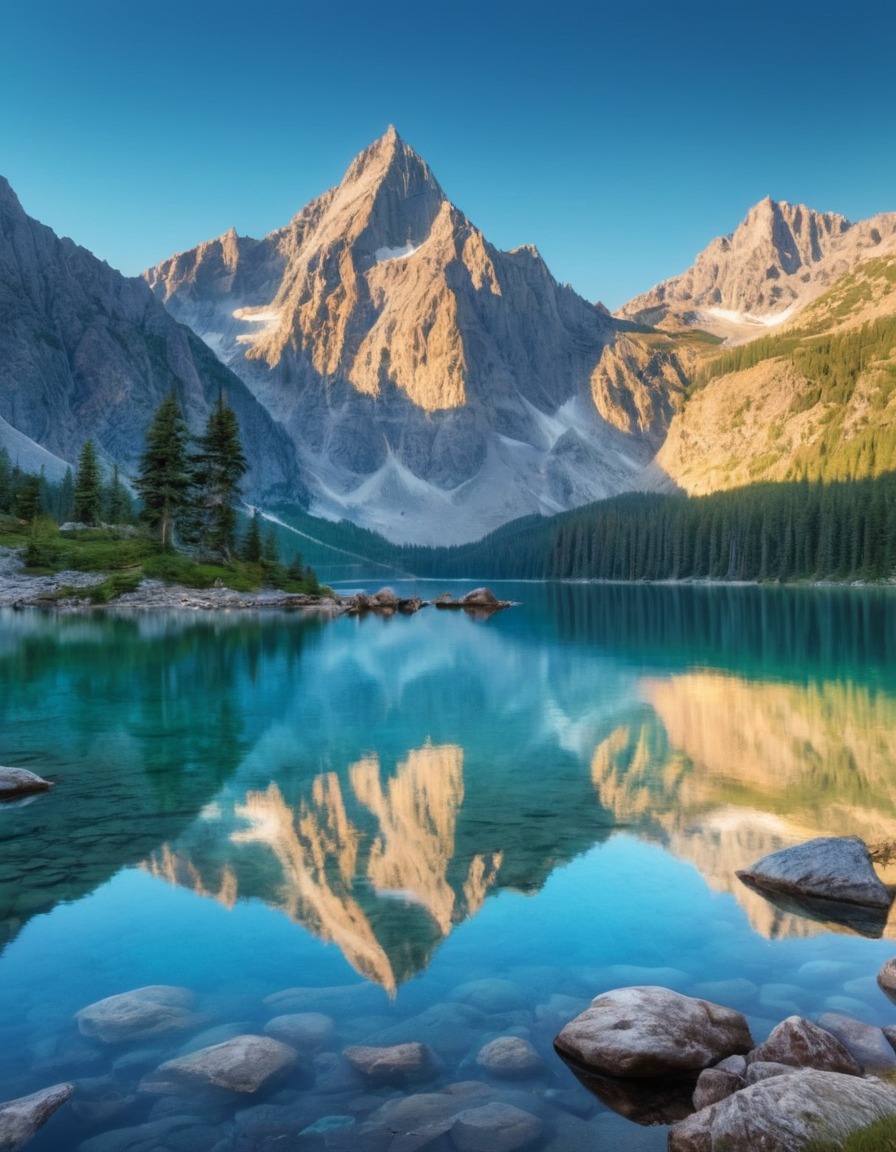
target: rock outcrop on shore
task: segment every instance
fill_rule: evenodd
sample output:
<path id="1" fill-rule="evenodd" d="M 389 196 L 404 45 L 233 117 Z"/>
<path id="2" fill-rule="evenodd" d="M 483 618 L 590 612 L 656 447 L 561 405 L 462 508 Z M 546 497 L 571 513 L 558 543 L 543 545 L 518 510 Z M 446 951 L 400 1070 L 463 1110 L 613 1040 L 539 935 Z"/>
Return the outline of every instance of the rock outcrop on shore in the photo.
<path id="1" fill-rule="evenodd" d="M 744 1018 L 732 1010 L 659 987 L 618 988 L 594 999 L 590 1008 L 568 1023 L 555 1038 L 555 1047 L 587 1087 L 613 1109 L 642 1124 L 670 1123 L 669 1152 L 707 1152 L 724 1147 L 727 1152 L 797 1152 L 815 1140 L 839 1139 L 882 1118 L 896 1118 L 896 1087 L 876 1077 L 896 1068 L 896 1055 L 882 1030 L 837 1013 L 827 1013 L 816 1023 L 798 1016 L 787 1017 L 760 1045 L 754 1047 Z M 685 1076 L 701 1069 L 695 1083 Z"/>
<path id="2" fill-rule="evenodd" d="M 397 614 L 411 615 L 432 603 L 438 608 L 463 609 L 470 617 L 483 618 L 512 605 L 510 601 L 499 600 L 488 588 L 477 588 L 457 598 L 445 592 L 431 602 L 422 600 L 418 595 L 403 597 L 387 586 L 373 593 L 359 592 L 343 596 L 326 591 L 319 594 L 292 593 L 265 587 L 256 592 L 241 592 L 218 586 L 206 589 L 196 589 L 152 579 L 144 579 L 134 591 L 124 593 L 111 601 L 96 605 L 89 599 L 89 590 L 105 580 L 107 574 L 67 571 L 45 576 L 32 576 L 22 572 L 19 553 L 15 549 L 0 548 L 0 607 L 39 608 L 61 612 L 75 612 L 87 610 L 149 610 L 162 609 L 179 611 L 306 610 L 333 616 L 360 616 L 371 614 L 387 617 Z"/>

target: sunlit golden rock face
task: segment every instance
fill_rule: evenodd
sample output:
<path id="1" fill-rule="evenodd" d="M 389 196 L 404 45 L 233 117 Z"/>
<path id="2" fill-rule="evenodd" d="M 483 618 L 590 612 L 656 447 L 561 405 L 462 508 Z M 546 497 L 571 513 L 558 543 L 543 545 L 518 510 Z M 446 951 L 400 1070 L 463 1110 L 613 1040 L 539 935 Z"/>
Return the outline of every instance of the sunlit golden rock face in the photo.
<path id="1" fill-rule="evenodd" d="M 196 895 L 213 898 L 227 908 L 233 908 L 236 902 L 238 885 L 236 877 L 231 868 L 226 867 L 222 870 L 217 890 L 210 890 L 206 887 L 198 870 L 189 857 L 184 853 L 172 850 L 169 845 L 165 844 L 158 851 L 141 864 L 142 868 L 152 875 L 165 880 L 169 883 L 192 890 Z"/>
<path id="2" fill-rule="evenodd" d="M 389 959 L 374 934 L 368 918 L 352 894 L 359 835 L 347 817 L 337 776 L 331 773 L 315 779 L 311 801 L 302 800 L 296 813 L 287 805 L 276 783 L 263 792 L 248 792 L 245 803 L 235 807 L 236 815 L 249 822 L 249 829 L 231 834 L 234 844 L 260 843 L 271 850 L 282 868 L 282 886 L 270 901 L 319 937 L 336 943 L 354 968 L 392 993 L 397 986 Z"/>
<path id="3" fill-rule="evenodd" d="M 592 777 L 600 800 L 622 822 L 637 822 L 656 831 L 672 853 L 695 864 L 712 888 L 733 893 L 757 931 L 769 937 L 812 934 L 821 927 L 806 918 L 783 912 L 741 884 L 734 873 L 767 853 L 820 835 L 855 834 L 871 845 L 896 840 L 896 790 L 893 786 L 892 754 L 885 737 L 896 721 L 896 700 L 882 692 L 837 681 L 799 684 L 746 680 L 738 677 L 700 672 L 641 683 L 648 707 L 627 725 L 621 725 L 597 746 L 591 760 Z"/>
<path id="4" fill-rule="evenodd" d="M 447 869 L 454 855 L 454 836 L 458 811 L 463 799 L 463 752 L 458 746 L 428 746 L 412 752 L 385 785 L 381 779 L 377 757 L 368 757 L 354 765 L 350 771 L 351 786 L 357 798 L 376 818 L 380 830 L 370 845 L 367 874 L 376 890 L 400 893 L 410 892 L 430 914 L 444 937 L 450 932 L 456 896 L 447 879 Z"/>
<path id="5" fill-rule="evenodd" d="M 383 772 L 378 756 L 366 756 L 349 767 L 345 784 L 334 771 L 317 776 L 295 805 L 288 803 L 277 783 L 247 794 L 232 810 L 238 826 L 228 837 L 234 851 L 225 867 L 200 869 L 187 852 L 165 846 L 143 866 L 154 875 L 232 906 L 239 895 L 258 895 L 322 939 L 337 944 L 348 962 L 361 974 L 394 994 L 399 982 L 425 963 L 434 946 L 451 932 L 452 926 L 478 911 L 497 878 L 503 860 L 500 852 L 476 854 L 467 860 L 456 860 L 456 827 L 464 798 L 463 751 L 458 745 L 427 745 L 409 752 L 391 774 Z M 418 941 L 409 945 L 401 933 L 390 935 L 382 923 L 397 911 Z M 262 882 L 258 876 L 273 862 L 275 871 Z M 220 878 L 214 885 L 206 879 L 210 871 Z M 430 925 L 420 940 L 421 923 Z M 244 854 L 254 849 L 252 861 Z"/>

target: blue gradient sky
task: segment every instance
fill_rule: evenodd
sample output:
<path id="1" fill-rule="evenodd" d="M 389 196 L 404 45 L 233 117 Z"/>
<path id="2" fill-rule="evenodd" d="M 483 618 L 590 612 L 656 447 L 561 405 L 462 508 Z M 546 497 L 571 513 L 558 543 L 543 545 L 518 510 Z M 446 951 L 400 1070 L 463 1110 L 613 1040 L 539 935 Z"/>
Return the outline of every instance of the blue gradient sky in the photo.
<path id="1" fill-rule="evenodd" d="M 733 230 L 751 205 L 767 194 L 860 219 L 896 207 L 896 3 L 892 0 L 753 0 L 588 2 L 505 0 L 339 0 L 313 5 L 296 0 L 0 0 L 0 166 L 28 212 L 129 274 L 234 226 L 240 234 L 264 235 L 340 179 L 351 158 L 390 124 L 429 162 L 446 193 L 499 248 L 534 242 L 558 279 L 612 307 L 686 267 L 712 237 Z"/>

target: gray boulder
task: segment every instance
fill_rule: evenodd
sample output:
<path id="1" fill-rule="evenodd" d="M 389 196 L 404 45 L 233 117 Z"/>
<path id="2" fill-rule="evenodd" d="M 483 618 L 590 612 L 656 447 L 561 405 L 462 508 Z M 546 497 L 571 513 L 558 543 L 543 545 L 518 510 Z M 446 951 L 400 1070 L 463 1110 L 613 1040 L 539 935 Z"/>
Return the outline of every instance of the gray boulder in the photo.
<path id="1" fill-rule="evenodd" d="M 140 1039 L 171 1031 L 185 1029 L 194 1025 L 197 1019 L 189 1010 L 195 998 L 188 989 L 172 986 L 159 985 L 143 987 L 103 999 L 80 1010 L 75 1017 L 82 1034 L 105 1043 L 116 1043 L 123 1040 Z"/>
<path id="2" fill-rule="evenodd" d="M 0 802 L 49 790 L 54 784 L 29 771 L 21 768 L 0 766 Z"/>
<path id="3" fill-rule="evenodd" d="M 384 1047 L 364 1046 L 354 1046 L 344 1049 L 343 1056 L 353 1068 L 370 1081 L 383 1084 L 400 1084 L 410 1081 L 420 1081 L 432 1078 L 437 1073 L 437 1065 L 433 1054 L 427 1046 L 417 1041 Z"/>
<path id="4" fill-rule="evenodd" d="M 744 1081 L 743 1077 L 733 1072 L 717 1067 L 711 1067 L 700 1072 L 693 1095 L 693 1108 L 698 1111 L 724 1099 L 744 1086 Z"/>
<path id="5" fill-rule="evenodd" d="M 730 1055 L 749 1052 L 753 1045 L 746 1018 L 739 1012 L 660 987 L 636 986 L 614 990 L 595 998 L 589 1008 L 564 1027 L 555 1039 L 555 1046 L 561 1055 L 586 1068 L 608 1076 L 635 1078 L 668 1077 L 701 1070 Z"/>
<path id="6" fill-rule="evenodd" d="M 335 1024 L 333 1018 L 326 1014 L 314 1012 L 281 1015 L 273 1018 L 265 1026 L 265 1033 L 300 1050 L 316 1050 L 325 1046 L 335 1033 Z"/>
<path id="7" fill-rule="evenodd" d="M 72 1084 L 65 1082 L 37 1092 L 30 1095 L 0 1104 L 0 1152 L 16 1152 L 26 1144 L 57 1109 L 69 1099 L 74 1089 Z"/>
<path id="8" fill-rule="evenodd" d="M 819 1017 L 818 1024 L 833 1035 L 854 1058 L 865 1074 L 883 1075 L 896 1071 L 896 1054 L 881 1028 L 860 1022 L 845 1014 L 838 1012 L 828 1012 Z"/>
<path id="9" fill-rule="evenodd" d="M 799 1069 L 786 1074 L 772 1076 L 694 1114 L 674 1126 L 669 1133 L 669 1152 L 712 1152 L 723 1148 L 728 1152 L 797 1152 L 816 1138 L 838 1143 L 853 1131 L 883 1118 L 896 1118 L 896 1090 L 876 1079 L 864 1079 L 833 1072 Z"/>
<path id="10" fill-rule="evenodd" d="M 247 1034 L 166 1062 L 142 1080 L 138 1089 L 145 1093 L 168 1094 L 194 1091 L 198 1087 L 215 1087 L 242 1093 L 254 1093 L 271 1080 L 286 1071 L 295 1064 L 297 1055 L 294 1049 L 272 1038 Z"/>
<path id="11" fill-rule="evenodd" d="M 537 1051 L 529 1041 L 523 1038 L 514 1036 L 503 1036 L 490 1041 L 479 1050 L 476 1059 L 477 1064 L 495 1077 L 506 1079 L 523 1079 L 537 1075 L 543 1070 L 543 1063 Z"/>
<path id="12" fill-rule="evenodd" d="M 540 1137 L 542 1129 L 541 1121 L 531 1114 L 510 1104 L 498 1102 L 491 1102 L 465 1111 L 457 1116 L 451 1129 L 452 1141 L 459 1152 L 512 1152 L 533 1143 Z"/>
<path id="13" fill-rule="evenodd" d="M 858 837 L 820 837 L 799 845 L 772 853 L 762 858 L 749 868 L 738 871 L 737 876 L 743 881 L 764 891 L 803 898 L 836 901 L 883 909 L 889 908 L 893 897 L 876 874 L 866 845 Z"/>
<path id="14" fill-rule="evenodd" d="M 846 1047 L 828 1030 L 800 1016 L 791 1016 L 774 1028 L 767 1040 L 750 1053 L 749 1060 L 751 1065 L 757 1062 L 774 1062 L 780 1064 L 842 1073 L 850 1075 L 861 1075 L 862 1069 Z"/>

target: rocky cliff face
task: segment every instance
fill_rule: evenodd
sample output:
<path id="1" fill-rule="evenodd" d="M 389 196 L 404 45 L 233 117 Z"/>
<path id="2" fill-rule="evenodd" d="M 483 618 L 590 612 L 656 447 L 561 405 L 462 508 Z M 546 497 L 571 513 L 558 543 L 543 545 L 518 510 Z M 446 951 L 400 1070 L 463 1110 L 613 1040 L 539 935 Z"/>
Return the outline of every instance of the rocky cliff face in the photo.
<path id="1" fill-rule="evenodd" d="M 42 458 L 39 448 L 48 452 L 52 475 L 77 458 L 83 441 L 92 436 L 104 459 L 132 475 L 143 447 L 144 432 L 164 394 L 175 389 L 192 430 L 200 430 L 220 388 L 239 417 L 245 449 L 253 465 L 246 488 L 253 497 L 300 501 L 304 495 L 291 443 L 236 375 L 223 367 L 195 335 L 174 321 L 141 280 L 126 278 L 78 246 L 27 216 L 8 183 L 0 176 L 0 441 L 26 468 Z"/>
<path id="2" fill-rule="evenodd" d="M 787 320 L 864 260 L 896 252 L 896 213 L 882 214 L 854 225 L 835 213 L 820 213 L 808 208 L 767 198 L 752 208 L 733 234 L 715 239 L 698 255 L 692 268 L 628 302 L 620 311 L 621 316 L 665 328 L 698 327 L 736 342 L 758 336 Z"/>
<path id="3" fill-rule="evenodd" d="M 313 510 L 334 518 L 344 516 L 402 542 L 441 543 L 473 539 L 517 515 L 565 509 L 616 492 L 657 482 L 649 467 L 652 443 L 625 413 L 650 409 L 649 424 L 656 432 L 666 417 L 666 401 L 644 395 L 664 382 L 639 384 L 640 398 L 605 390 L 598 409 L 590 378 L 616 328 L 609 314 L 556 283 L 534 248 L 500 252 L 447 200 L 425 162 L 391 129 L 354 160 L 340 185 L 309 205 L 287 226 L 258 241 L 228 234 L 148 270 L 146 280 L 176 318 L 191 326 L 246 383 L 293 439 L 313 490 Z"/>

